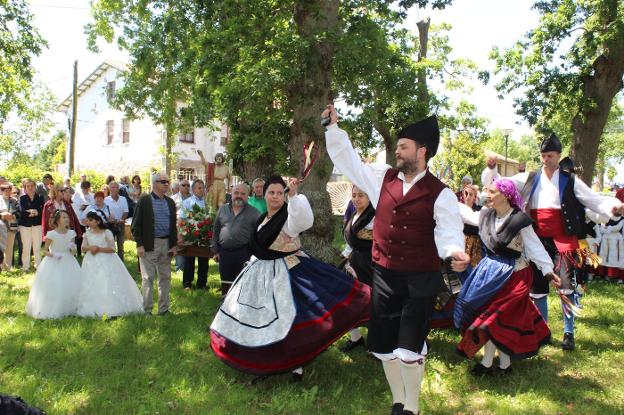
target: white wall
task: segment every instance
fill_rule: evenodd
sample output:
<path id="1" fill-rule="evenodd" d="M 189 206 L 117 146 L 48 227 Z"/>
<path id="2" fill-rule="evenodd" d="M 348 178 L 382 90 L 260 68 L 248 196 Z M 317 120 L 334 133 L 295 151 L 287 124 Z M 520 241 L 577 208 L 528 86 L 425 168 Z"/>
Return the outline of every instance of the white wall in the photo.
<path id="1" fill-rule="evenodd" d="M 125 117 L 123 113 L 110 107 L 106 98 L 106 89 L 108 81 L 115 81 L 117 90 L 124 84 L 117 77 L 118 70 L 109 67 L 80 97 L 78 107 L 78 121 L 76 126 L 75 171 L 90 169 L 103 173 L 117 175 L 130 174 L 151 168 L 164 168 L 164 160 L 161 149 L 163 145 L 163 128 L 148 118 L 130 121 L 130 137 L 128 143 L 122 143 L 122 121 Z M 213 162 L 215 153 L 226 151 L 220 144 L 221 136 L 226 134 L 225 126 L 219 122 L 215 122 L 215 129 L 195 128 L 195 143 L 176 143 L 173 150 L 178 156 L 178 167 L 194 168 L 198 174 L 204 174 L 204 169 L 196 150 L 201 149 L 208 161 Z M 107 120 L 114 120 L 114 133 L 112 143 L 107 143 Z"/>

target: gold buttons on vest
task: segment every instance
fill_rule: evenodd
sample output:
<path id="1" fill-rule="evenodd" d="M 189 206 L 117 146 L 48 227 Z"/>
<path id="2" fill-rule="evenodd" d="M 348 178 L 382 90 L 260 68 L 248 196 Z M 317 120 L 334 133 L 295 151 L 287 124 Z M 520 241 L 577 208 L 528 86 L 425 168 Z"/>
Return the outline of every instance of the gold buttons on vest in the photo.
<path id="1" fill-rule="evenodd" d="M 404 259 L 404 257 L 400 257 L 400 260 L 403 261 Z"/>
<path id="2" fill-rule="evenodd" d="M 395 214 L 396 214 L 396 210 L 393 210 L 392 213 Z"/>
<path id="3" fill-rule="evenodd" d="M 392 258 L 391 255 L 387 255 L 389 256 L 386 258 L 391 259 Z"/>
<path id="4" fill-rule="evenodd" d="M 393 226 L 391 223 L 390 228 L 394 228 L 394 224 Z"/>
<path id="5" fill-rule="evenodd" d="M 403 246 L 406 242 L 407 241 L 401 241 L 401 243 Z"/>
<path id="6" fill-rule="evenodd" d="M 403 226 L 403 229 L 407 229 L 407 226 Z"/>
<path id="7" fill-rule="evenodd" d="M 388 240 L 388 244 L 389 242 L 390 244 L 394 242 L 392 240 Z"/>
<path id="8" fill-rule="evenodd" d="M 410 215 L 410 212 L 408 211 L 404 214 L 409 215 Z"/>

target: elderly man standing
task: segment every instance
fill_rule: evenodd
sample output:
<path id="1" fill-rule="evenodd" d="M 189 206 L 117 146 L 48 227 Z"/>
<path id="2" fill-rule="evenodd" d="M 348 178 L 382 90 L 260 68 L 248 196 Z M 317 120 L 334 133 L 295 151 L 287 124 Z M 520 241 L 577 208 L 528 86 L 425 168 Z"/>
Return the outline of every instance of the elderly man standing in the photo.
<path id="1" fill-rule="evenodd" d="M 117 253 L 122 262 L 124 261 L 125 224 L 129 214 L 129 208 L 126 198 L 120 195 L 120 186 L 116 181 L 111 181 L 108 186 L 109 186 L 110 195 L 105 198 L 104 202 L 108 206 L 110 214 L 110 223 L 115 229 L 114 233 L 117 244 Z"/>
<path id="2" fill-rule="evenodd" d="M 153 305 L 153 283 L 156 276 L 158 283 L 158 314 L 163 315 L 169 313 L 169 294 L 171 282 L 171 257 L 175 255 L 177 238 L 175 202 L 166 196 L 170 181 L 166 174 L 157 172 L 151 176 L 152 192 L 141 196 L 136 206 L 131 227 L 133 237 L 137 245 L 137 253 L 141 267 L 144 308 L 147 314 L 151 314 Z"/>
<path id="3" fill-rule="evenodd" d="M 179 218 L 186 218 L 188 212 L 192 210 L 196 204 L 203 209 L 206 209 L 205 198 L 205 184 L 201 179 L 195 179 L 192 184 L 192 195 L 182 202 L 182 206 L 179 212 Z M 183 279 L 183 285 L 185 290 L 191 290 L 195 271 L 195 256 L 184 256 Z M 209 259 L 206 257 L 197 257 L 198 267 L 198 274 L 196 288 L 205 290 L 207 288 L 208 266 Z M 182 243 L 182 237 L 178 236 L 179 243 Z"/>
<path id="4" fill-rule="evenodd" d="M 251 252 L 247 246 L 252 235 L 260 214 L 256 209 L 248 204 L 249 187 L 242 183 L 235 186 L 232 191 L 232 202 L 224 205 L 219 209 L 214 223 L 213 232 L 212 248 L 215 253 L 214 258 L 219 264 L 219 271 L 221 279 L 221 290 L 223 295 L 227 294 L 232 283 L 251 256 Z"/>
<path id="5" fill-rule="evenodd" d="M 248 204 L 252 206 L 258 210 L 262 214 L 267 212 L 266 202 L 263 194 L 264 180 L 260 178 L 256 178 L 252 183 L 252 194 L 248 200 Z"/>
<path id="6" fill-rule="evenodd" d="M 43 176 L 42 181 L 41 183 L 37 184 L 36 189 L 36 193 L 43 198 L 44 202 L 44 203 L 49 199 L 49 195 L 48 195 L 50 188 L 50 187 L 54 185 L 54 180 L 51 174 L 48 173 Z"/>
<path id="7" fill-rule="evenodd" d="M 493 179 L 500 176 L 500 175 L 497 169 L 498 157 L 495 153 L 488 153 L 487 158 L 487 166 L 483 171 L 481 175 L 481 183 L 484 190 L 487 187 L 492 183 Z"/>

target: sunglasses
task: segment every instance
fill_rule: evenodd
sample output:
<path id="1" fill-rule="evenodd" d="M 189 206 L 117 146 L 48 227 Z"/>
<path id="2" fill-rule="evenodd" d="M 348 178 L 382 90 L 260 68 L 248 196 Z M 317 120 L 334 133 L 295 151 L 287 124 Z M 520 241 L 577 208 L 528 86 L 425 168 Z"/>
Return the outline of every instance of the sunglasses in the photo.
<path id="1" fill-rule="evenodd" d="M 181 187 L 189 187 L 189 184 L 180 184 Z"/>
<path id="2" fill-rule="evenodd" d="M 161 184 L 168 184 L 171 182 L 168 180 L 157 180 L 156 182 L 160 183 Z"/>

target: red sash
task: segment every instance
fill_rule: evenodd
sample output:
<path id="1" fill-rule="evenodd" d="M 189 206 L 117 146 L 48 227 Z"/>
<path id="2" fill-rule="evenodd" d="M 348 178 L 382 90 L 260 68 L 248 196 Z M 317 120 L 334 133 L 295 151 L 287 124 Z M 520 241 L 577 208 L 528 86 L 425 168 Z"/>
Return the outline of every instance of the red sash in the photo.
<path id="1" fill-rule="evenodd" d="M 547 237 L 552 238 L 557 248 L 560 253 L 575 251 L 579 248 L 577 235 L 567 235 L 564 225 L 564 220 L 560 209 L 547 208 L 549 209 L 530 209 L 531 218 L 537 223 L 536 234 L 540 237 Z"/>

